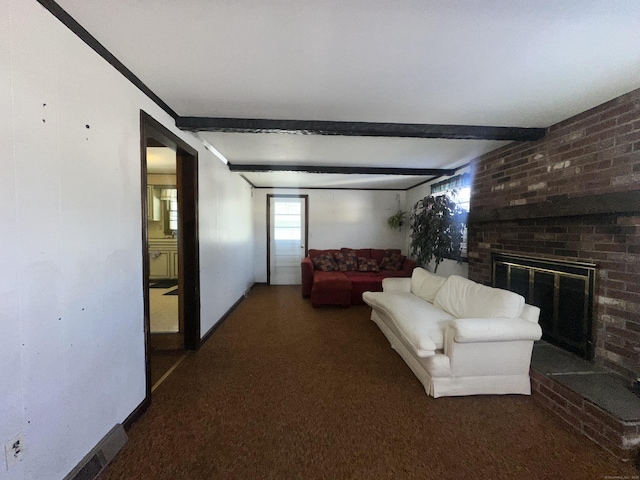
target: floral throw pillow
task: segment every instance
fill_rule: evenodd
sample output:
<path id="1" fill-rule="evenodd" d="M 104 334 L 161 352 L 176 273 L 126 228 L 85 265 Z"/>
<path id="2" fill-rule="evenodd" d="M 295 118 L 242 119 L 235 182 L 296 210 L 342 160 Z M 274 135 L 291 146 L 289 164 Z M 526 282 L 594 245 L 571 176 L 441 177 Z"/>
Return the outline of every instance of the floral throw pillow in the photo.
<path id="1" fill-rule="evenodd" d="M 340 271 L 358 271 L 358 263 L 356 254 L 352 251 L 342 251 L 334 254 L 335 260 L 338 266 Z"/>
<path id="2" fill-rule="evenodd" d="M 339 270 L 339 268 L 331 254 L 327 252 L 319 255 L 313 259 L 314 267 L 321 271 L 335 271 Z"/>
<path id="3" fill-rule="evenodd" d="M 377 272 L 380 270 L 378 265 L 375 259 L 368 259 L 364 257 L 358 257 L 358 270 L 362 272 Z"/>
<path id="4" fill-rule="evenodd" d="M 390 271 L 397 271 L 402 270 L 403 263 L 406 257 L 397 252 L 392 252 L 387 250 L 380 264 L 380 269 Z"/>

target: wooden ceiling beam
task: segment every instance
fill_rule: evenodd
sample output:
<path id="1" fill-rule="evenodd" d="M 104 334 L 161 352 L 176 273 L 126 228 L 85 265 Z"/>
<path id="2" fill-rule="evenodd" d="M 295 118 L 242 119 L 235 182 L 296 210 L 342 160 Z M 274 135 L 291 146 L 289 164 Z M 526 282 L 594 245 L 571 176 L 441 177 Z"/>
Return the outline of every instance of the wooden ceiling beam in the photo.
<path id="1" fill-rule="evenodd" d="M 378 175 L 399 175 L 422 176 L 431 176 L 454 175 L 457 169 L 440 169 L 418 168 L 398 168 L 376 167 L 357 167 L 335 166 L 303 165 L 275 165 L 253 164 L 234 164 L 228 163 L 229 171 L 242 172 L 298 172 L 328 174 L 355 174 Z"/>
<path id="2" fill-rule="evenodd" d="M 297 120 L 279 120 L 235 118 L 199 117 L 177 117 L 176 122 L 177 127 L 183 130 L 192 131 L 246 133 L 284 133 L 308 135 L 366 136 L 381 137 L 433 138 L 448 139 L 524 141 L 533 141 L 541 139 L 547 133 L 545 128 L 507 127 L 460 125 L 386 123 Z"/>

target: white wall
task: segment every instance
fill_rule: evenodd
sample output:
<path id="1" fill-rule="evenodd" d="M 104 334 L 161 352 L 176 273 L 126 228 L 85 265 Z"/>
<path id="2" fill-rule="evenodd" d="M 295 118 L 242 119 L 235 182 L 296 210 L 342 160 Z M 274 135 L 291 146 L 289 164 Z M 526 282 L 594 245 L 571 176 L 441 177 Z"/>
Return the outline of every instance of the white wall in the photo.
<path id="1" fill-rule="evenodd" d="M 441 181 L 448 177 L 444 177 L 409 190 L 406 193 L 406 209 L 410 215 L 416 202 L 431 194 L 431 184 Z M 458 275 L 468 278 L 468 262 L 458 263 L 453 260 L 444 259 L 438 266 L 436 274 L 443 276 Z M 406 232 L 404 249 L 410 253 L 410 238 L 411 228 L 407 227 Z M 433 272 L 435 268 L 435 261 L 426 266 L 429 271 Z M 456 175 L 470 172 L 468 167 L 456 173 Z"/>
<path id="2" fill-rule="evenodd" d="M 323 249 L 347 247 L 360 248 L 399 248 L 406 252 L 405 239 L 406 226 L 400 231 L 391 229 L 387 223 L 387 218 L 396 213 L 399 197 L 401 208 L 405 209 L 405 191 L 346 190 L 320 190 L 304 189 L 298 190 L 254 189 L 253 196 L 254 228 L 256 237 L 255 250 L 255 270 L 257 282 L 267 282 L 266 243 L 266 202 L 267 194 L 281 194 L 286 195 L 297 194 L 309 196 L 309 248 Z"/>
<path id="3" fill-rule="evenodd" d="M 200 184 L 199 209 L 201 289 L 201 335 L 205 335 L 229 309 L 255 282 L 253 258 L 254 244 L 254 234 L 252 218 L 251 186 L 238 175 L 230 173 L 227 166 L 209 154 L 206 161 L 199 162 L 199 180 Z"/>
<path id="4" fill-rule="evenodd" d="M 139 110 L 143 109 L 199 150 L 201 250 L 202 328 L 203 334 L 242 294 L 253 281 L 251 207 L 250 190 L 241 179 L 231 173 L 192 136 L 178 131 L 169 117 L 34 0 L 3 0 L 0 18 L 0 136 L 0 216 L 3 222 L 1 246 L 3 266 L 0 284 L 0 446 L 20 432 L 25 438 L 26 458 L 8 472 L 0 455 L 0 479 L 55 479 L 64 477 L 115 424 L 123 421 L 145 398 L 143 315 Z"/>

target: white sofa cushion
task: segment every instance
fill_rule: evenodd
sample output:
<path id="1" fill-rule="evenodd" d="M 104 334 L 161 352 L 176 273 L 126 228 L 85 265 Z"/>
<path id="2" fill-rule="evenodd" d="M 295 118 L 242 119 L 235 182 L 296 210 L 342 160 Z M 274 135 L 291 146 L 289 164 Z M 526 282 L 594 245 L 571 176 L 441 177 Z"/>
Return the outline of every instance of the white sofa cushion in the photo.
<path id="1" fill-rule="evenodd" d="M 524 298 L 516 293 L 505 290 L 485 286 L 459 276 L 453 275 L 447 278 L 443 286 L 438 290 L 434 302 L 434 306 L 444 310 L 456 318 L 502 317 L 511 318 L 518 318 L 523 310 Z"/>
<path id="2" fill-rule="evenodd" d="M 382 279 L 382 288 L 384 292 L 395 292 L 410 293 L 410 285 L 411 279 L 406 277 L 402 277 L 398 278 L 394 277 L 390 277 Z"/>
<path id="3" fill-rule="evenodd" d="M 444 333 L 449 323 L 454 317 L 411 293 L 364 292 L 363 298 L 367 304 L 384 312 L 395 325 L 390 325 L 413 350 L 418 357 L 427 357 L 433 355 L 436 349 L 442 349 L 444 345 Z"/>
<path id="4" fill-rule="evenodd" d="M 491 342 L 520 341 L 524 340 L 535 341 L 540 339 L 542 335 L 541 327 L 536 323 L 518 318 L 467 318 L 452 320 L 449 328 L 454 329 L 454 341 L 460 343 Z"/>
<path id="5" fill-rule="evenodd" d="M 519 317 L 530 322 L 537 323 L 539 320 L 540 308 L 535 306 L 531 305 L 525 303 L 525 304 L 521 313 Z"/>
<path id="6" fill-rule="evenodd" d="M 428 302 L 433 303 L 438 291 L 446 281 L 446 277 L 442 277 L 434 274 L 420 267 L 416 267 L 413 271 L 411 278 L 411 293 L 422 298 Z"/>

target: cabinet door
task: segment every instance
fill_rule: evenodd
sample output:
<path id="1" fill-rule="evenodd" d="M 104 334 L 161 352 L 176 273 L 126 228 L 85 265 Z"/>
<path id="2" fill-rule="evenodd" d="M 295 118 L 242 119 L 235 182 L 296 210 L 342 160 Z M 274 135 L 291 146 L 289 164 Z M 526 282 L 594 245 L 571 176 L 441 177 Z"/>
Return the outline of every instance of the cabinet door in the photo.
<path id="1" fill-rule="evenodd" d="M 153 250 L 149 252 L 149 276 L 151 279 L 162 278 L 171 278 L 170 263 L 170 256 L 171 252 L 164 251 Z"/>
<path id="2" fill-rule="evenodd" d="M 159 189 L 158 189 L 153 185 L 148 185 L 147 190 L 148 220 L 153 221 L 161 221 L 161 202 Z"/>
<path id="3" fill-rule="evenodd" d="M 178 252 L 171 252 L 171 278 L 178 278 Z"/>
<path id="4" fill-rule="evenodd" d="M 149 185 L 147 187 L 147 206 L 148 214 L 147 219 L 152 221 L 153 217 L 153 186 Z"/>

